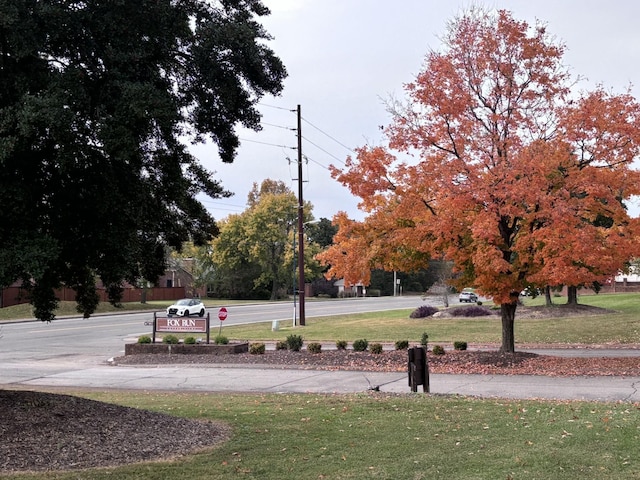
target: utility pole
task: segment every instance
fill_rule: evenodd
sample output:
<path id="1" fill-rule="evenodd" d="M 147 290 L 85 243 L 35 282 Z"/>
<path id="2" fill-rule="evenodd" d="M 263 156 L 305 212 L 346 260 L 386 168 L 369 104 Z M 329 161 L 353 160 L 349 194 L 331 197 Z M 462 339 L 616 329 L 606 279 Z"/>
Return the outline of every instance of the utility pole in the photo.
<path id="1" fill-rule="evenodd" d="M 297 107 L 297 140 L 298 162 L 298 235 L 298 258 L 299 280 L 298 288 L 299 302 L 299 326 L 305 326 L 305 295 L 304 254 L 304 214 L 303 191 L 303 170 L 302 163 L 303 157 L 302 152 L 301 111 L 300 104 Z"/>

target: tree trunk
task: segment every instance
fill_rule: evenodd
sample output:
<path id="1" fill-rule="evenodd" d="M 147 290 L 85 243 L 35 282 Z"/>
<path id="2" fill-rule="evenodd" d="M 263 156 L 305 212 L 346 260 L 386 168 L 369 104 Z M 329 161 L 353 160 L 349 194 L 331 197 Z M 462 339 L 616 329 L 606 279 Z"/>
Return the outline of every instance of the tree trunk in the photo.
<path id="1" fill-rule="evenodd" d="M 549 286 L 546 286 L 545 289 L 545 303 L 547 307 L 548 307 L 552 306 L 551 289 Z"/>
<path id="2" fill-rule="evenodd" d="M 500 351 L 504 353 L 514 353 L 515 351 L 514 324 L 517 305 L 517 301 L 501 304 L 502 334 L 502 344 Z"/>
<path id="3" fill-rule="evenodd" d="M 578 304 L 577 295 L 577 287 L 575 286 L 569 286 L 567 290 L 567 304 L 570 305 L 576 305 Z"/>

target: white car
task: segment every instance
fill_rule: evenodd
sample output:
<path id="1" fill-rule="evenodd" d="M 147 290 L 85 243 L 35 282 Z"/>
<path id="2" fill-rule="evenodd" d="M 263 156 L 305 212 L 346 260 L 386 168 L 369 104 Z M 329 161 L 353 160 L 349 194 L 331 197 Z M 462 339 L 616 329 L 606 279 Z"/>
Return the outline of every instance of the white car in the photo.
<path id="1" fill-rule="evenodd" d="M 197 299 L 182 299 L 173 304 L 166 309 L 167 316 L 187 316 L 195 314 L 200 315 L 198 316 L 203 317 L 205 313 L 205 307 L 201 300 L 196 298 Z"/>
<path id="2" fill-rule="evenodd" d="M 472 289 L 466 288 L 459 294 L 459 302 L 475 303 L 478 301 L 478 297 Z"/>

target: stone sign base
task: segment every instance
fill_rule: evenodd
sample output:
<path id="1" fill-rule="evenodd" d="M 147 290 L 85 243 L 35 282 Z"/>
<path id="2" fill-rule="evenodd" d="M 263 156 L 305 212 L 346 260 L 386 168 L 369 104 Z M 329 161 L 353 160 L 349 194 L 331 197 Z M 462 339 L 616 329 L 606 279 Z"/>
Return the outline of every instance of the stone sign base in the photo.
<path id="1" fill-rule="evenodd" d="M 236 343 L 223 345 L 215 344 L 164 344 L 160 343 L 150 344 L 143 344 L 135 343 L 133 344 L 125 344 L 125 355 L 148 354 L 195 354 L 218 355 L 244 353 L 248 352 L 249 347 L 249 343 Z"/>

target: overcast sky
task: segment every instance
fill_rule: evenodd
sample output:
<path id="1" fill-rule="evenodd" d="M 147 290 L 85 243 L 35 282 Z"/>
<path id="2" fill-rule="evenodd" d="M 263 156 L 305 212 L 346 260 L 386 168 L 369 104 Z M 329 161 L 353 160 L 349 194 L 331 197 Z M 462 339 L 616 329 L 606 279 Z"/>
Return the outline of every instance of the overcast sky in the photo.
<path id="1" fill-rule="evenodd" d="M 215 146 L 200 146 L 193 151 L 207 168 L 214 171 L 225 188 L 235 193 L 230 199 L 203 201 L 216 219 L 244 211 L 248 193 L 254 182 L 259 184 L 266 178 L 283 181 L 297 194 L 296 107 L 301 105 L 304 164 L 304 200 L 313 203 L 315 218 L 331 218 L 340 210 L 347 211 L 352 218 L 363 219 L 363 214 L 357 210 L 357 199 L 331 177 L 327 167 L 331 164 L 339 166 L 354 147 L 382 142 L 380 127 L 391 121 L 383 103 L 392 96 L 404 98 L 403 85 L 413 80 L 420 70 L 426 53 L 430 50 L 440 50 L 442 37 L 450 20 L 472 2 L 451 0 L 263 0 L 273 13 L 262 22 L 274 39 L 268 43 L 285 64 L 289 74 L 283 94 L 277 98 L 265 97 L 260 103 L 264 126 L 261 133 L 241 131 L 242 145 L 234 164 L 224 165 L 217 156 Z M 565 64 L 571 68 L 573 74 L 588 78 L 580 87 L 590 89 L 598 83 L 620 94 L 630 85 L 637 99 L 640 93 L 634 83 L 640 69 L 640 2 L 633 0 L 504 0 L 472 3 L 482 6 L 510 10 L 515 18 L 534 24 L 537 19 L 547 24 L 547 31 L 566 45 Z"/>

